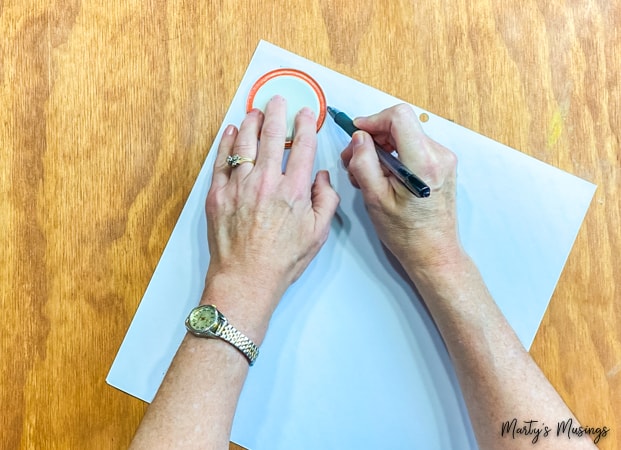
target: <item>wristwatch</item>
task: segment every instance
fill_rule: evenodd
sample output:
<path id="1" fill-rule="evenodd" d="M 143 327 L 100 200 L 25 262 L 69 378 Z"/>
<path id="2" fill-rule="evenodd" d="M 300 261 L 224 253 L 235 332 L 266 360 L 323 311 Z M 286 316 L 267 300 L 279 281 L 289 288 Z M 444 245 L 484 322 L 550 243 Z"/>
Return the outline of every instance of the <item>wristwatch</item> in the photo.
<path id="1" fill-rule="evenodd" d="M 248 359 L 250 366 L 254 364 L 259 352 L 258 347 L 247 337 L 230 324 L 222 313 L 213 305 L 201 305 L 194 308 L 189 314 L 185 322 L 185 325 L 188 331 L 195 336 L 209 338 L 217 338 L 222 339 L 234 346 L 237 349 Z"/>

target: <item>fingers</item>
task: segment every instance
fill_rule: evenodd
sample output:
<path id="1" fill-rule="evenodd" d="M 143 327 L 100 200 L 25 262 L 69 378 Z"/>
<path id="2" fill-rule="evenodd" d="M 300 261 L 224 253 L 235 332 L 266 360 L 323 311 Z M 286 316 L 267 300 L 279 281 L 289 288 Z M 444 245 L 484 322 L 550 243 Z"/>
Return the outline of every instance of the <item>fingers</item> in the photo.
<path id="1" fill-rule="evenodd" d="M 229 179 L 229 176 L 231 168 L 227 164 L 226 159 L 232 152 L 233 147 L 238 134 L 238 131 L 236 127 L 232 125 L 228 125 L 225 129 L 219 145 L 214 163 L 212 185 L 217 188 L 225 185 Z"/>
<path id="2" fill-rule="evenodd" d="M 335 190 L 331 186 L 329 174 L 327 171 L 319 171 L 316 175 L 315 180 L 311 189 L 311 200 L 316 216 L 317 229 L 321 229 L 324 233 L 323 237 L 324 241 L 327 236 L 331 220 L 334 215 L 340 200 L 339 196 Z"/>
<path id="3" fill-rule="evenodd" d="M 299 111 L 295 118 L 294 128 L 295 132 L 293 141 L 286 167 L 286 174 L 291 180 L 299 185 L 301 189 L 308 191 L 311 183 L 311 178 L 317 146 L 316 117 L 313 111 L 306 107 Z"/>
<path id="4" fill-rule="evenodd" d="M 389 134 L 396 128 L 398 131 L 405 132 L 405 127 L 416 134 L 424 134 L 415 112 L 410 105 L 403 103 L 386 109 L 376 114 L 366 117 L 359 117 L 354 120 L 356 127 L 364 126 L 365 130 L 373 135 L 378 134 Z"/>
<path id="5" fill-rule="evenodd" d="M 267 104 L 265 110 L 265 118 L 262 125 L 261 134 L 258 152 L 256 160 L 256 168 L 267 173 L 275 175 L 281 173 L 284 150 L 287 130 L 286 111 L 286 102 L 283 97 L 276 95 Z M 257 136 L 255 133 L 255 142 Z"/>
<path id="6" fill-rule="evenodd" d="M 239 131 L 232 126 L 226 128 L 221 140 L 214 165 L 213 186 L 222 186 L 230 180 L 237 182 L 245 179 L 252 172 L 258 177 L 271 177 L 275 179 L 282 174 L 282 166 L 287 128 L 286 103 L 284 97 L 276 96 L 267 103 L 264 114 L 258 110 L 250 111 L 240 126 Z M 305 106 L 295 117 L 293 142 L 286 168 L 286 180 L 293 196 L 302 196 L 309 198 L 311 191 L 311 182 L 317 143 L 316 120 L 315 112 Z M 226 162 L 226 157 L 235 154 L 257 160 L 255 164 L 243 163 L 232 169 Z"/>
<path id="7" fill-rule="evenodd" d="M 238 129 L 227 127 L 218 148 L 218 152 L 214 166 L 214 185 L 223 185 L 229 178 L 242 179 L 250 173 L 255 165 L 265 168 L 270 167 L 273 172 L 277 166 L 279 172 L 281 167 L 286 129 L 286 104 L 282 97 L 277 96 L 266 105 L 266 114 L 257 109 L 249 111 Z M 235 154 L 255 160 L 255 164 L 243 163 L 232 169 L 226 162 L 227 157 Z M 258 152 L 259 140 L 260 135 L 263 152 Z"/>
<path id="8" fill-rule="evenodd" d="M 247 157 L 253 159 L 257 159 L 257 137 L 264 121 L 264 115 L 259 109 L 252 109 L 246 116 L 239 128 L 232 150 L 230 154 L 238 154 L 243 157 Z M 252 169 L 253 165 L 249 163 L 243 163 L 238 166 L 231 169 L 230 175 L 239 178 L 245 177 Z"/>
<path id="9" fill-rule="evenodd" d="M 400 104 L 382 111 L 372 116 L 355 119 L 355 125 L 371 134 L 378 144 L 388 150 L 397 150 L 400 160 L 411 169 L 415 171 L 425 164 L 429 156 L 425 154 L 428 149 L 427 143 L 428 139 L 424 132 L 412 107 L 406 104 Z"/>
<path id="10" fill-rule="evenodd" d="M 432 191 L 443 186 L 444 181 L 455 176 L 456 163 L 457 163 L 455 154 L 430 138 L 425 134 L 412 107 L 406 104 L 400 104 L 368 117 L 359 118 L 354 121 L 356 126 L 370 133 L 375 141 L 387 150 L 396 150 L 401 161 L 431 187 Z M 344 152 L 343 158 L 349 158 L 349 154 Z"/>
<path id="11" fill-rule="evenodd" d="M 369 134 L 364 131 L 356 131 L 352 137 L 352 141 L 343 153 L 343 161 L 349 172 L 352 183 L 363 191 L 364 199 L 380 198 L 390 192 L 390 183 L 379 162 L 373 140 Z"/>

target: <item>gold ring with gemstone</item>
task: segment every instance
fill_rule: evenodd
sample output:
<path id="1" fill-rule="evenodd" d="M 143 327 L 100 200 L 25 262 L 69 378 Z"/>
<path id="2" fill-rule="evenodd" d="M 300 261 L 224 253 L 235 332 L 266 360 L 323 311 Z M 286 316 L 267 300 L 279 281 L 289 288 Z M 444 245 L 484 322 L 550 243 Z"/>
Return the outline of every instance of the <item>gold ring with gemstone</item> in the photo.
<path id="1" fill-rule="evenodd" d="M 255 164 L 255 159 L 253 159 L 248 157 L 240 156 L 239 154 L 235 154 L 227 157 L 226 160 L 227 165 L 228 165 L 232 168 L 234 168 L 238 166 L 243 163 L 248 162 L 252 164 Z"/>

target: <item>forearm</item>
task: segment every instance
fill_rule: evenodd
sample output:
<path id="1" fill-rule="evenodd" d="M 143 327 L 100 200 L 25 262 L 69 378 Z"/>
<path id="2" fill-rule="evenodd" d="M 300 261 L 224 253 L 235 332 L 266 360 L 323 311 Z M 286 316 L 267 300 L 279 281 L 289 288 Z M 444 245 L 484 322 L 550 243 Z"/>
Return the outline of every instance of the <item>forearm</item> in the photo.
<path id="1" fill-rule="evenodd" d="M 209 339 L 194 336 L 188 333 L 184 339 L 162 384 L 153 402 L 149 407 L 132 443 L 132 449 L 183 448 L 228 449 L 232 423 L 238 399 L 249 369 L 248 361 L 243 354 L 230 344 L 220 339 Z M 247 284 L 242 287 L 233 280 L 219 278 L 208 283 L 200 303 L 216 305 L 224 314 L 230 323 L 259 345 L 263 339 L 271 311 L 262 311 L 258 306 L 274 303 L 270 301 L 262 301 L 262 296 L 272 296 L 278 294 Z"/>
<path id="2" fill-rule="evenodd" d="M 524 348 L 489 293 L 476 267 L 467 255 L 461 253 L 453 265 L 428 271 L 412 268 L 409 272 L 431 313 L 442 335 L 452 359 L 466 402 L 477 439 L 481 448 L 531 448 L 536 432 L 513 439 L 511 435 L 502 436 L 501 427 L 504 422 L 517 418 L 517 428 L 524 426 L 526 421 L 537 420 L 532 426 L 542 428 L 546 425 L 552 429 L 555 439 L 545 439 L 542 430 L 536 448 L 595 448 L 588 437 L 577 439 L 556 438 L 556 423 L 572 418 L 576 427 L 578 424 L 571 412 Z"/>
<path id="3" fill-rule="evenodd" d="M 183 448 L 228 449 L 230 431 L 236 405 L 248 368 L 248 364 L 241 355 L 235 355 L 236 350 L 224 341 L 202 339 L 186 336 L 155 399 L 149 407 L 132 443 L 131 449 Z M 201 385 L 201 389 L 196 388 L 197 383 Z"/>
<path id="4" fill-rule="evenodd" d="M 202 303 L 214 305 L 230 325 L 259 346 L 263 340 L 272 314 L 284 292 L 302 273 L 327 239 L 332 218 L 339 202 L 338 195 L 331 186 L 328 172 L 320 171 L 312 178 L 316 148 L 316 116 L 309 107 L 302 108 L 294 118 L 295 135 L 289 155 L 283 168 L 285 141 L 288 127 L 286 100 L 277 94 L 265 105 L 265 113 L 253 108 L 246 116 L 238 130 L 233 124 L 225 128 L 214 162 L 212 180 L 205 203 L 210 261 Z M 156 397 L 148 409 L 133 443 L 133 448 L 181 448 L 226 449 L 238 399 L 248 371 L 248 359 L 232 345 L 218 338 L 210 339 L 187 334 Z M 243 349 L 251 348 L 248 357 L 252 358 L 254 348 L 230 328 L 223 326 L 224 322 L 212 308 L 202 308 L 193 313 L 190 324 L 197 335 L 232 336 L 231 343 L 240 339 Z M 235 163 L 235 154 L 244 158 L 244 164 Z"/>
<path id="5" fill-rule="evenodd" d="M 457 224 L 456 189 L 457 159 L 455 154 L 425 135 L 413 109 L 407 105 L 397 105 L 372 116 L 356 119 L 355 126 L 367 132 L 356 132 L 341 156 L 353 184 L 361 189 L 369 215 L 381 240 L 400 262 L 421 294 L 443 337 L 453 362 L 468 408 L 480 448 L 532 448 L 532 439 L 510 440 L 501 436 L 501 424 L 514 418 L 520 421 L 540 420 L 548 425 L 574 417 L 526 351 L 491 297 L 477 269 L 460 245 Z M 376 143 L 387 151 L 397 150 L 400 160 L 425 180 L 432 192 L 429 198 L 419 199 L 413 196 L 390 175 L 383 171 L 376 153 Z M 550 439 L 537 441 L 538 448 L 563 448 L 574 447 L 593 448 L 593 444 L 586 438 L 561 441 Z"/>

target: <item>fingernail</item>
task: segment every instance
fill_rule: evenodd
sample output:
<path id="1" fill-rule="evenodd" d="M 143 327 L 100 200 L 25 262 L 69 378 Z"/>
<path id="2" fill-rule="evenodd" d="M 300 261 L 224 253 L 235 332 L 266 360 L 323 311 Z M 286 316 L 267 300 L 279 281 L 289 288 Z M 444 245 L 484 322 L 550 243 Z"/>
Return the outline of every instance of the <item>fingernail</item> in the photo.
<path id="1" fill-rule="evenodd" d="M 308 107 L 304 107 L 297 113 L 300 115 L 305 115 L 314 118 L 315 116 L 315 114 L 313 110 Z"/>
<path id="2" fill-rule="evenodd" d="M 281 102 L 285 100 L 284 97 L 283 97 L 279 95 L 275 95 L 269 100 L 272 101 L 279 101 Z"/>
<path id="3" fill-rule="evenodd" d="M 352 137 L 352 142 L 355 147 L 361 146 L 364 142 L 364 134 L 361 132 L 355 132 Z"/>
<path id="4" fill-rule="evenodd" d="M 230 136 L 234 134 L 235 130 L 235 126 L 231 125 L 229 125 L 225 128 L 224 133 L 225 135 Z"/>

